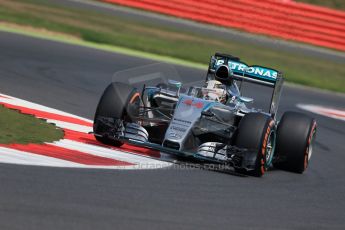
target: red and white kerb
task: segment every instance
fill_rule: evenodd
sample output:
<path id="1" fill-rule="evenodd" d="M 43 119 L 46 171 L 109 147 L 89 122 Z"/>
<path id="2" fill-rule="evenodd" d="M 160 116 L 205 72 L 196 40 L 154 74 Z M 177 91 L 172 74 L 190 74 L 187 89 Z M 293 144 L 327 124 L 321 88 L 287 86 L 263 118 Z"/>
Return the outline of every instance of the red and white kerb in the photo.
<path id="1" fill-rule="evenodd" d="M 51 143 L 22 145 L 23 144 L 10 144 L 8 145 L 0 144 L 0 163 L 42 166 L 63 167 L 90 168 L 115 169 L 154 169 L 168 167 L 172 163 L 162 161 L 160 152 L 125 144 L 120 148 L 112 147 L 104 145 L 95 140 L 93 134 L 88 134 L 92 129 L 93 122 L 91 120 L 58 110 L 34 103 L 6 95 L 0 93 L 0 104 L 8 108 L 19 110 L 21 113 L 33 115 L 38 118 L 44 119 L 49 123 L 53 123 L 64 131 L 64 138 L 58 141 Z"/>

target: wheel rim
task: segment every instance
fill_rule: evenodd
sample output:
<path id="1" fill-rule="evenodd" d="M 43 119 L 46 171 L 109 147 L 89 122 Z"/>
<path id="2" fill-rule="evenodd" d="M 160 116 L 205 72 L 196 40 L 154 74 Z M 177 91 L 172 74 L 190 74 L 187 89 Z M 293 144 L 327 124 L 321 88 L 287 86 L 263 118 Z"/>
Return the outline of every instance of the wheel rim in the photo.
<path id="1" fill-rule="evenodd" d="M 316 131 L 315 129 L 314 129 L 312 134 L 310 140 L 308 147 L 307 146 L 308 161 L 310 160 L 311 156 L 313 153 L 313 147 L 314 139 Z"/>
<path id="2" fill-rule="evenodd" d="M 313 143 L 314 137 L 316 133 L 316 129 L 313 129 L 310 137 L 306 151 L 306 153 L 304 159 L 304 170 L 308 167 L 309 161 L 312 155 L 313 151 Z"/>
<path id="3" fill-rule="evenodd" d="M 313 142 L 316 131 L 315 133 L 315 129 L 314 129 L 312 134 L 310 142 L 308 148 L 307 147 L 308 161 L 309 161 L 312 155 L 313 151 Z"/>
<path id="4" fill-rule="evenodd" d="M 271 165 L 273 158 L 275 147 L 275 134 L 273 130 L 271 130 L 269 135 L 266 147 L 265 156 L 265 167 L 267 168 Z"/>
<path id="5" fill-rule="evenodd" d="M 310 160 L 312 153 L 313 148 L 311 144 L 308 148 L 307 152 L 308 151 L 307 153 L 308 155 L 308 162 Z"/>

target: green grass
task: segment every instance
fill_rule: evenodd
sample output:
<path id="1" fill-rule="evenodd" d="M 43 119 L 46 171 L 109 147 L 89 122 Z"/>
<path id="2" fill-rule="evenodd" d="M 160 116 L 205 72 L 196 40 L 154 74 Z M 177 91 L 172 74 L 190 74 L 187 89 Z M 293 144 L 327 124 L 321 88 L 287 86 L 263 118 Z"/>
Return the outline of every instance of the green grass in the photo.
<path id="1" fill-rule="evenodd" d="M 29 115 L 22 114 L 17 111 L 5 108 L 2 106 L 0 106 L 0 144 L 7 144 L 16 143 L 20 144 L 37 143 L 52 142 L 63 138 L 63 131 L 52 124 L 49 124 L 45 121 L 34 117 Z"/>
<path id="2" fill-rule="evenodd" d="M 229 40 L 224 40 L 216 38 L 212 36 L 201 36 L 192 32 L 179 31 L 167 28 L 141 22 L 126 20 L 121 18 L 93 12 L 62 7 L 50 4 L 42 0 L 0 0 L 0 22 L 8 22 L 24 26 L 28 26 L 36 28 L 43 28 L 48 30 L 71 35 L 82 40 L 96 44 L 103 44 L 107 45 L 127 48 L 156 55 L 162 55 L 205 65 L 207 65 L 210 57 L 215 51 L 219 51 L 236 55 L 249 64 L 255 64 L 267 66 L 281 70 L 288 81 L 300 84 L 341 92 L 345 92 L 345 72 L 344 63 L 337 63 L 321 58 L 316 58 L 288 52 L 283 52 L 257 46 Z"/>
<path id="3" fill-rule="evenodd" d="M 317 5 L 325 7 L 332 8 L 338 10 L 345 10 L 345 1 L 343 0 L 295 0 L 298 2 L 303 2 L 305 3 Z"/>

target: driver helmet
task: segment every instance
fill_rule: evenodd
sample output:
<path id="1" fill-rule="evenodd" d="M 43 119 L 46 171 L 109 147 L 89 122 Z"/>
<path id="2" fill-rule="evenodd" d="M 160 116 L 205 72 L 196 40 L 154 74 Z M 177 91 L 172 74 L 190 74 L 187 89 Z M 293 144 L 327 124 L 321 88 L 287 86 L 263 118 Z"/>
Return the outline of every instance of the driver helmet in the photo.
<path id="1" fill-rule="evenodd" d="M 226 86 L 219 81 L 215 80 L 211 80 L 207 81 L 202 89 L 203 98 L 207 100 L 212 100 L 224 103 L 226 102 L 227 93 Z"/>

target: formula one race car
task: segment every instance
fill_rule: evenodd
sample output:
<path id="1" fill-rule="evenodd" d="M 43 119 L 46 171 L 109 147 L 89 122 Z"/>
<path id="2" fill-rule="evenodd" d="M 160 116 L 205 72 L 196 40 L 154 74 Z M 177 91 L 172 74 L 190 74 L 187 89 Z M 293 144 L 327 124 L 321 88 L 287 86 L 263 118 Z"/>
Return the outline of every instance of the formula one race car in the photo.
<path id="1" fill-rule="evenodd" d="M 146 147 L 181 156 L 191 157 L 199 162 L 214 163 L 233 167 L 236 172 L 244 173 L 256 176 L 262 176 L 272 165 L 278 168 L 299 173 L 303 173 L 307 167 L 312 153 L 312 146 L 316 131 L 316 121 L 306 115 L 295 112 L 285 112 L 280 121 L 277 121 L 277 113 L 283 80 L 282 74 L 276 70 L 260 66 L 249 66 L 236 57 L 229 55 L 216 53 L 211 59 L 204 87 L 191 87 L 184 89 L 180 81 L 170 80 L 166 83 L 148 87 L 144 84 L 141 91 L 128 84 L 117 82 L 111 83 L 105 90 L 99 102 L 94 121 L 94 134 L 97 140 L 103 143 L 115 146 L 121 146 L 123 142 Z M 269 110 L 265 112 L 261 109 L 255 108 L 249 108 L 254 99 L 242 96 L 239 86 L 242 82 L 253 83 L 268 87 L 272 92 Z"/>

